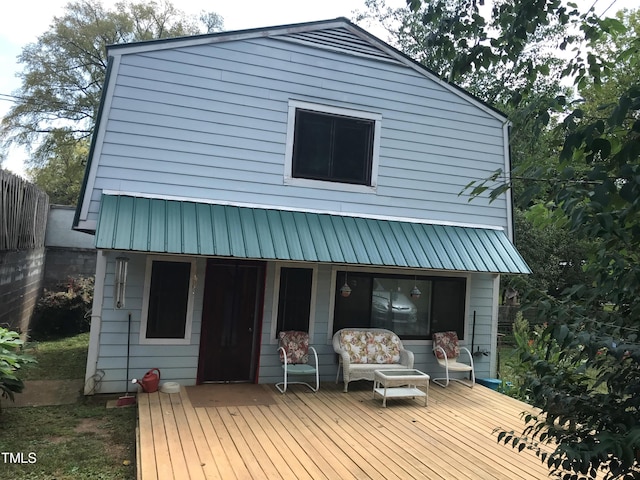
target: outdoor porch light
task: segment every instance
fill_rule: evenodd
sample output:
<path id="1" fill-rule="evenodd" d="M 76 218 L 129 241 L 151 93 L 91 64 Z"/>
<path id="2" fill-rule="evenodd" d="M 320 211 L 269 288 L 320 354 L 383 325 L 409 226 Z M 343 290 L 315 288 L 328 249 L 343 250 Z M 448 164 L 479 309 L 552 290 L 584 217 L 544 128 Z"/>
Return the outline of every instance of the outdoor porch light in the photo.
<path id="1" fill-rule="evenodd" d="M 414 286 L 410 293 L 410 296 L 415 299 L 418 299 L 421 295 L 421 291 L 418 289 L 417 284 L 417 276 L 414 276 Z"/>
<path id="2" fill-rule="evenodd" d="M 125 307 L 125 293 L 127 274 L 127 269 L 129 258 L 121 256 L 116 258 L 114 288 L 114 300 L 115 308 L 120 309 Z"/>
<path id="3" fill-rule="evenodd" d="M 340 293 L 342 297 L 349 297 L 352 291 L 347 282 L 347 273 L 345 270 L 345 281 L 344 285 L 340 288 Z"/>

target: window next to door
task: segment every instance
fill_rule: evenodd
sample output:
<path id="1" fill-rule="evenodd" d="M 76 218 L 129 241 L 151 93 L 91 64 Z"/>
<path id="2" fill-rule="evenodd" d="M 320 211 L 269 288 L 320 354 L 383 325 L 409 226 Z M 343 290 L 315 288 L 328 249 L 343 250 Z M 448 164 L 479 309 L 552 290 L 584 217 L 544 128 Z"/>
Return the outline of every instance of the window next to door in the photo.
<path id="1" fill-rule="evenodd" d="M 274 333 L 274 338 L 277 338 L 278 332 L 283 331 L 294 330 L 312 333 L 310 329 L 313 316 L 312 306 L 314 302 L 314 291 L 313 287 L 314 273 L 314 268 L 286 267 L 280 267 L 277 297 L 277 304 L 276 327 Z"/>
<path id="2" fill-rule="evenodd" d="M 363 192 L 369 192 L 376 188 L 378 157 L 382 116 L 378 114 L 304 102 L 290 101 L 287 137 L 287 153 L 285 161 L 285 183 L 305 186 Z"/>
<path id="3" fill-rule="evenodd" d="M 170 344 L 181 345 L 190 343 L 193 306 L 193 281 L 195 277 L 195 261 L 184 261 L 169 257 L 148 257 L 147 262 L 141 323 L 140 344 Z"/>
<path id="4" fill-rule="evenodd" d="M 463 340 L 464 330 L 466 291 L 466 277 L 420 276 L 359 272 L 350 272 L 338 271 L 336 281 L 335 304 L 333 328 L 334 332 L 342 328 L 356 327 L 384 328 L 393 331 L 403 339 L 430 339 L 433 332 L 455 330 Z M 351 293 L 347 298 L 340 295 L 340 289 L 346 282 L 350 285 Z M 420 295 L 410 295 L 415 286 L 420 291 Z"/>

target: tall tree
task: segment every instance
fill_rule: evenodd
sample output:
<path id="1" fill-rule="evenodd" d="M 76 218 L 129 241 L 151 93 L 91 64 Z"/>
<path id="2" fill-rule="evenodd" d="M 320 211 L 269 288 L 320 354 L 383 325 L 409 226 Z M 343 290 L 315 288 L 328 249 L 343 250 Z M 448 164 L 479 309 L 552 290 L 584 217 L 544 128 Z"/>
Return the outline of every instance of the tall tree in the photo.
<path id="1" fill-rule="evenodd" d="M 610 115 L 618 100 L 627 88 L 640 78 L 640 60 L 629 54 L 640 40 L 640 10 L 628 11 L 618 11 L 615 17 L 626 29 L 612 31 L 607 41 L 594 43 L 593 48 L 599 57 L 606 60 L 608 67 L 603 73 L 600 83 L 596 85 L 588 84 L 581 88 L 580 93 L 584 101 L 582 107 L 585 117 L 593 120 L 604 119 Z M 622 52 L 628 52 L 626 60 L 616 61 Z"/>
<path id="2" fill-rule="evenodd" d="M 482 50 L 484 44 L 490 41 L 487 32 L 489 25 L 478 9 L 468 18 L 462 14 L 468 10 L 469 0 L 451 0 L 436 2 L 431 1 L 417 6 L 415 10 L 389 7 L 384 0 L 365 0 L 365 10 L 356 13 L 356 22 L 374 22 L 383 26 L 389 34 L 391 42 L 408 56 L 421 63 L 445 80 L 457 84 L 493 106 L 505 109 L 512 93 L 518 91 L 522 95 L 523 87 L 535 91 L 538 98 L 544 94 L 557 95 L 562 88 L 557 81 L 549 82 L 549 77 L 541 78 L 529 85 L 517 73 L 524 68 L 531 68 L 534 64 L 539 71 L 556 73 L 551 77 L 558 80 L 561 69 L 565 67 L 565 59 L 553 54 L 552 46 L 562 41 L 566 32 L 561 22 L 552 22 L 535 30 L 527 39 L 526 47 L 507 61 L 495 62 L 496 54 L 475 58 L 474 54 Z"/>
<path id="3" fill-rule="evenodd" d="M 615 39 L 627 30 L 620 20 L 579 11 L 576 5 L 556 0 L 532 0 L 495 1 L 489 21 L 476 19 L 481 1 L 467 0 L 453 16 L 455 22 L 470 22 L 486 26 L 486 38 L 472 50 L 462 48 L 461 39 L 454 35 L 441 38 L 450 45 L 456 73 L 477 65 L 512 62 L 526 47 L 528 39 L 541 27 L 555 22 L 570 27 L 557 48 L 575 51 L 561 76 L 572 81 L 581 98 L 569 103 L 564 97 L 538 111 L 539 124 L 552 126 L 554 118 L 561 119 L 554 127 L 560 141 L 555 155 L 540 168 L 527 164 L 518 173 L 527 178 L 527 184 L 519 199 L 541 198 L 539 205 L 549 209 L 549 218 L 561 218 L 577 236 L 596 240 L 583 262 L 591 281 L 574 283 L 556 298 L 546 297 L 530 298 L 548 324 L 538 350 L 521 350 L 521 359 L 529 367 L 524 386 L 528 398 L 542 413 L 527 415 L 524 433 L 502 432 L 498 439 L 520 449 L 533 448 L 554 473 L 564 479 L 594 478 L 603 470 L 605 479 L 640 478 L 640 85 L 638 75 L 620 75 L 636 69 L 640 60 L 640 41 L 636 33 L 627 34 L 628 42 L 618 50 L 607 51 L 604 45 L 615 46 Z M 517 106 L 537 77 L 548 74 L 533 63 L 518 66 L 517 74 L 525 87 L 511 96 L 511 103 Z M 513 186 L 498 173 L 475 186 L 476 195 L 488 191 L 493 199 Z M 447 1 L 431 0 L 427 7 L 433 15 L 445 9 Z M 620 83 L 613 96 L 602 96 L 615 77 Z M 596 102 L 607 97 L 607 104 L 591 108 L 584 99 L 593 98 Z M 414 9 L 420 8 L 421 0 L 407 0 Z"/>
<path id="4" fill-rule="evenodd" d="M 465 68 L 456 65 L 459 53 L 465 57 L 489 40 L 484 17 L 478 17 L 478 23 L 457 21 L 468 2 L 464 0 L 449 1 L 441 7 L 431 2 L 414 11 L 404 8 L 391 8 L 382 0 L 365 0 L 366 10 L 358 13 L 356 20 L 360 22 L 376 22 L 383 25 L 389 34 L 389 41 L 411 57 L 425 65 L 445 80 L 453 81 L 486 102 L 506 113 L 512 125 L 510 134 L 511 160 L 513 166 L 521 169 L 527 166 L 538 169 L 551 166 L 561 138 L 559 134 L 548 127 L 547 121 L 555 122 L 557 118 L 540 116 L 541 111 L 546 113 L 550 106 L 556 107 L 562 98 L 570 98 L 571 92 L 569 86 L 561 84 L 561 72 L 567 65 L 567 59 L 554 47 L 563 41 L 566 34 L 564 25 L 557 21 L 534 30 L 521 53 L 508 62 L 476 62 Z M 534 272 L 531 276 L 502 276 L 502 288 L 515 287 L 521 294 L 540 289 L 556 294 L 561 286 L 570 284 L 578 273 L 583 242 L 569 235 L 566 224 L 549 226 L 534 215 L 539 209 L 526 213 L 516 209 L 515 236 L 518 247 Z M 518 74 L 525 66 L 545 72 L 530 82 Z M 514 196 L 519 197 L 526 188 L 526 182 L 516 181 L 514 185 Z M 540 201 L 539 195 L 524 202 L 525 207 Z M 490 13 L 489 7 L 479 7 L 477 15 Z M 520 92 L 519 102 L 512 102 L 514 92 Z M 553 266 L 548 264 L 549 258 L 558 260 Z"/>
<path id="5" fill-rule="evenodd" d="M 47 193 L 51 204 L 66 205 L 75 205 L 79 196 L 84 174 L 84 168 L 89 152 L 89 139 L 76 139 L 71 132 L 63 129 L 57 129 L 45 137 L 45 144 L 51 141 L 52 145 L 43 145 L 39 150 L 41 154 L 48 154 L 49 158 L 42 158 L 37 166 L 33 166 L 27 169 L 27 173 L 31 179 L 39 188 Z"/>
<path id="6" fill-rule="evenodd" d="M 167 1 L 134 3 L 126 1 L 118 3 L 111 9 L 105 8 L 99 0 L 80 0 L 68 4 L 61 16 L 54 18 L 48 31 L 42 34 L 35 42 L 24 47 L 18 61 L 24 68 L 18 75 L 22 82 L 20 88 L 13 94 L 17 101 L 0 124 L 0 138 L 5 148 L 15 143 L 31 149 L 30 173 L 36 178 L 56 174 L 60 165 L 76 166 L 75 156 L 79 150 L 69 147 L 69 143 L 86 141 L 92 134 L 107 66 L 106 45 L 213 32 L 222 28 L 222 18 L 213 12 L 204 12 L 198 17 L 188 16 Z M 53 158 L 58 160 L 50 172 L 39 175 L 38 171 L 47 167 Z M 71 158 L 58 158 L 69 153 Z"/>

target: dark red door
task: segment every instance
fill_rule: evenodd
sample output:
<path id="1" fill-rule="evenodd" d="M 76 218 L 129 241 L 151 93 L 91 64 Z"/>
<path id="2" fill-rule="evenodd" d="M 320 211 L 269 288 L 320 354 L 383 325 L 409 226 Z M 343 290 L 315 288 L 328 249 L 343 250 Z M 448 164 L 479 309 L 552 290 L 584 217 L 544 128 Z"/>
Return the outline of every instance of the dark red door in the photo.
<path id="1" fill-rule="evenodd" d="M 224 261 L 212 259 L 207 261 L 198 372 L 198 383 L 209 382 L 254 382 L 256 378 L 260 333 L 265 264 L 248 261 Z"/>

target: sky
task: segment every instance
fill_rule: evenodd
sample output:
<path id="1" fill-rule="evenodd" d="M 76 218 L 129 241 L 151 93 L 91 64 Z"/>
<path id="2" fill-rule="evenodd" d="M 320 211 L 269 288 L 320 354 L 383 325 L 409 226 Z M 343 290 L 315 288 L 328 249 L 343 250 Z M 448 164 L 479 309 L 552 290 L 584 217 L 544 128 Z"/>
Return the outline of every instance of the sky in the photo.
<path id="1" fill-rule="evenodd" d="M 216 12 L 224 18 L 224 30 L 237 30 L 345 17 L 352 19 L 356 10 L 364 10 L 364 0 L 330 0 L 312 1 L 290 0 L 237 0 L 233 1 L 191 0 L 172 0 L 173 5 L 188 14 L 197 14 L 203 10 Z M 16 60 L 25 45 L 36 41 L 39 36 L 48 30 L 54 16 L 61 15 L 68 0 L 20 0 L 15 2 L 3 2 L 3 13 L 0 17 L 0 117 L 5 115 L 12 104 L 4 95 L 9 95 L 21 85 L 15 74 L 22 69 Z M 24 160 L 27 156 L 27 151 L 15 147 L 9 153 L 2 167 L 24 176 Z M 397 7 L 406 5 L 405 0 L 386 0 L 389 6 Z M 105 7 L 111 7 L 118 0 L 101 0 Z M 385 40 L 383 31 L 372 32 Z"/>
<path id="2" fill-rule="evenodd" d="M 228 0 L 224 1 L 200 0 L 173 0 L 172 3 L 178 8 L 188 14 L 196 14 L 203 10 L 216 12 L 224 18 L 224 30 L 236 30 L 329 19 L 340 17 L 353 18 L 355 10 L 365 10 L 364 4 L 365 0 L 323 0 L 315 1 L 293 0 Z M 54 16 L 61 15 L 68 0 L 21 0 L 13 2 L 3 2 L 3 13 L 0 17 L 0 117 L 5 115 L 12 103 L 5 97 L 20 87 L 20 82 L 16 75 L 21 69 L 16 58 L 27 44 L 35 42 L 37 37 L 48 30 Z M 577 3 L 596 4 L 596 11 L 601 11 L 613 4 L 608 14 L 612 15 L 615 10 L 622 8 L 638 8 L 640 0 L 577 0 Z M 24 176 L 24 161 L 28 153 L 22 149 L 14 148 L 9 153 L 3 167 Z M 387 42 L 384 31 L 371 26 L 361 25 Z M 387 5 L 394 8 L 406 5 L 406 0 L 386 0 Z M 119 0 L 101 0 L 104 6 L 110 7 Z"/>

